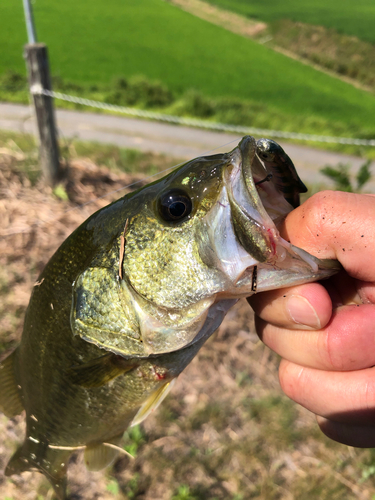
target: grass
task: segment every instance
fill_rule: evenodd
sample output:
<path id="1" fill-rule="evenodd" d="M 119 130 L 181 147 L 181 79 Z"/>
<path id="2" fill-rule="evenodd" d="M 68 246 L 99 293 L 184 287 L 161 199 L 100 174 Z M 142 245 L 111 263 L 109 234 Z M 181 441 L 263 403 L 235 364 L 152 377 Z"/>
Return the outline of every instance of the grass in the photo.
<path id="1" fill-rule="evenodd" d="M 360 90 L 273 51 L 268 48 L 199 19 L 161 0 L 132 0 L 125 4 L 119 0 L 108 0 L 105 5 L 99 1 L 77 3 L 70 0 L 58 3 L 39 0 L 34 6 L 38 37 L 49 45 L 52 74 L 84 86 L 94 94 L 102 85 L 109 85 L 114 78 L 143 74 L 149 79 L 161 81 L 177 99 L 189 89 L 195 89 L 208 99 L 236 99 L 258 105 L 264 109 L 260 120 L 256 117 L 253 123 L 263 122 L 268 128 L 277 127 L 290 130 L 300 130 L 324 133 L 328 131 L 353 135 L 373 136 L 375 132 L 373 113 L 375 106 L 375 96 Z M 3 0 L 2 20 L 5 27 L 0 33 L 0 42 L 4 48 L 0 64 L 0 74 L 7 70 L 24 71 L 21 50 L 25 37 L 21 7 L 12 0 Z"/>
<path id="2" fill-rule="evenodd" d="M 111 84 L 98 86 L 94 89 L 84 85 L 65 81 L 59 78 L 54 78 L 53 85 L 54 89 L 66 93 L 72 93 L 92 99 L 124 106 L 135 106 L 141 109 L 149 108 L 169 114 L 199 118 L 209 121 L 274 130 L 303 131 L 307 133 L 318 133 L 322 135 L 369 138 L 374 137 L 375 131 L 361 124 L 354 126 L 350 123 L 340 122 L 333 122 L 328 119 L 310 116 L 301 116 L 289 115 L 266 103 L 242 100 L 235 98 L 210 98 L 194 90 L 188 90 L 177 99 L 165 85 L 138 76 L 127 80 L 123 78 L 114 80 Z M 24 103 L 28 102 L 28 94 L 26 88 L 26 79 L 20 74 L 9 71 L 0 77 L 0 100 Z M 307 143 L 316 147 L 369 158 L 374 158 L 375 148 L 350 145 L 343 145 L 332 143 Z M 90 108 L 56 99 L 55 104 L 63 108 L 81 110 Z M 122 163 L 117 152 L 113 161 Z M 95 113 L 99 111 L 92 108 Z M 101 161 L 100 156 L 96 160 Z M 133 155 L 138 154 L 133 151 Z"/>
<path id="3" fill-rule="evenodd" d="M 354 83 L 365 86 L 370 90 L 375 91 L 375 48 L 373 44 L 345 34 L 338 33 L 335 29 L 287 20 L 281 20 L 271 24 L 268 31 L 272 36 L 271 45 L 285 49 L 303 59 L 337 74 L 340 77 L 350 78 Z"/>
<path id="4" fill-rule="evenodd" d="M 331 0 L 328 2 L 324 0 L 306 0 L 302 2 L 299 0 L 286 0 L 282 2 L 278 0 L 250 0 L 206 0 L 213 4 L 251 18 L 256 18 L 267 22 L 271 22 L 282 19 L 287 19 L 315 25 L 321 25 L 329 28 L 333 28 L 339 32 L 355 36 L 369 42 L 375 43 L 374 19 L 375 17 L 375 3 L 371 0 L 358 0 L 355 4 L 350 0 Z"/>
<path id="5" fill-rule="evenodd" d="M 106 167 L 116 172 L 122 172 L 130 174 L 139 174 L 147 176 L 151 176 L 163 170 L 175 166 L 179 161 L 175 158 L 149 152 L 142 152 L 138 150 L 132 149 L 121 148 L 117 146 L 91 142 L 87 142 L 73 140 L 69 141 L 60 141 L 60 148 L 61 158 L 64 163 L 68 163 L 78 158 L 86 158 L 91 160 L 94 164 Z M 30 135 L 0 130 L 0 148 L 5 148 L 20 155 L 21 161 L 17 162 L 17 170 L 20 175 L 25 175 L 28 179 L 32 186 L 39 180 L 40 174 L 40 170 L 38 164 L 38 147 L 34 136 Z"/>
<path id="6" fill-rule="evenodd" d="M 366 161 L 359 169 L 356 175 L 351 174 L 350 169 L 350 165 L 339 163 L 335 168 L 331 166 L 326 166 L 319 171 L 322 173 L 332 181 L 334 182 L 335 189 L 346 192 L 353 192 L 360 193 L 366 184 L 371 180 L 372 176 L 370 165 L 371 161 Z"/>

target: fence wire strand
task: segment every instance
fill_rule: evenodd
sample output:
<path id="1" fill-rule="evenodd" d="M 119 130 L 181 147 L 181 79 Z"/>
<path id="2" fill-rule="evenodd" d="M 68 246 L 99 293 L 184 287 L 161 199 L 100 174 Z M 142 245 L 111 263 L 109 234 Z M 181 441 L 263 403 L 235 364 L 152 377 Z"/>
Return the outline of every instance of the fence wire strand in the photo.
<path id="1" fill-rule="evenodd" d="M 183 125 L 193 127 L 239 134 L 253 134 L 257 136 L 263 136 L 288 139 L 292 139 L 315 142 L 330 143 L 363 146 L 375 146 L 375 139 L 366 140 L 366 139 L 327 136 L 264 129 L 252 127 L 231 125 L 190 118 L 181 117 L 116 105 L 79 97 L 44 89 L 39 85 L 34 85 L 31 89 L 32 94 L 44 95 L 49 97 L 90 107 L 105 110 L 117 112 L 131 116 L 150 119 L 168 123 Z"/>

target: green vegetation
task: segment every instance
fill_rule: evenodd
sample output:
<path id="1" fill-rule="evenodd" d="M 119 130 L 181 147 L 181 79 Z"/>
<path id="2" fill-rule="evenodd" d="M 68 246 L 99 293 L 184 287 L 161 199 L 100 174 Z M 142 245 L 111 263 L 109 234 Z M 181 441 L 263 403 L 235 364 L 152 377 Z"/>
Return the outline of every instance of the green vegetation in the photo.
<path id="1" fill-rule="evenodd" d="M 123 484 L 121 489 L 125 496 L 125 500 L 131 500 L 137 498 L 138 498 L 138 494 L 142 492 L 142 487 L 140 487 L 139 482 L 139 475 L 138 473 L 134 473 L 130 479 L 125 483 L 127 484 Z"/>
<path id="2" fill-rule="evenodd" d="M 339 163 L 335 169 L 335 167 L 327 166 L 320 170 L 327 177 L 334 182 L 335 186 L 334 188 L 341 191 L 350 192 L 361 192 L 367 182 L 369 182 L 372 176 L 370 170 L 370 159 L 363 164 L 355 175 L 352 175 L 350 171 L 350 165 Z"/>
<path id="3" fill-rule="evenodd" d="M 110 480 L 108 483 L 106 488 L 108 492 L 112 493 L 117 499 L 120 489 L 117 481 L 115 480 Z"/>
<path id="4" fill-rule="evenodd" d="M 90 142 L 83 142 L 74 140 L 63 147 L 62 150 L 63 157 L 67 160 L 79 157 L 88 157 L 96 164 L 105 166 L 115 171 L 151 176 L 165 169 L 168 169 L 176 165 L 176 159 L 158 154 L 131 149 L 122 148 L 112 145 Z"/>
<path id="5" fill-rule="evenodd" d="M 176 159 L 162 155 L 131 149 L 121 148 L 117 146 L 91 142 L 84 142 L 74 140 L 66 142 L 60 141 L 60 151 L 63 164 L 69 165 L 70 162 L 82 157 L 90 159 L 95 164 L 109 168 L 116 172 L 123 172 L 131 174 L 138 174 L 148 176 L 154 175 L 162 170 L 171 168 L 176 165 Z M 4 131 L 0 130 L 0 148 L 3 148 L 13 154 L 18 161 L 14 168 L 15 172 L 20 176 L 26 177 L 31 185 L 35 185 L 39 179 L 41 174 L 38 162 L 38 147 L 34 137 L 30 135 Z M 55 194 L 59 199 L 66 199 L 60 184 Z"/>
<path id="6" fill-rule="evenodd" d="M 256 18 L 263 21 L 270 22 L 282 19 L 287 19 L 336 29 L 338 32 L 356 36 L 361 39 L 375 43 L 374 18 L 375 20 L 375 3 L 371 0 L 359 0 L 354 3 L 350 0 L 304 0 L 303 2 L 299 0 L 267 0 L 267 3 L 263 0 L 205 0 L 215 5 L 251 18 Z"/>
<path id="7" fill-rule="evenodd" d="M 272 39 L 269 44 L 276 48 L 280 47 L 312 63 L 335 73 L 340 77 L 343 76 L 368 87 L 368 89 L 375 90 L 375 45 L 354 37 L 339 33 L 335 30 L 288 20 L 281 20 L 271 24 L 269 29 Z"/>
<path id="8" fill-rule="evenodd" d="M 280 449 L 291 446 L 301 440 L 302 434 L 294 424 L 298 416 L 296 405 L 291 401 L 285 398 L 280 395 L 271 395 L 262 398 L 243 402 L 244 408 L 248 410 L 250 418 L 262 425 L 265 433 L 272 439 L 274 446 Z"/>
<path id="9" fill-rule="evenodd" d="M 191 494 L 190 489 L 187 485 L 180 485 L 177 490 L 176 494 L 172 496 L 171 500 L 195 500 L 196 498 Z"/>
<path id="10" fill-rule="evenodd" d="M 124 445 L 124 449 L 134 457 L 136 456 L 139 448 L 145 441 L 145 437 L 142 428 L 138 425 L 131 427 L 125 432 L 124 436 L 124 440 L 129 444 Z"/>
<path id="11" fill-rule="evenodd" d="M 105 5 L 99 1 L 77 3 L 70 0 L 58 3 L 39 0 L 35 4 L 35 17 L 39 38 L 48 44 L 53 74 L 65 81 L 71 81 L 69 93 L 78 93 L 78 88 L 85 87 L 84 95 L 110 97 L 102 91 L 102 86 L 109 87 L 115 78 L 128 85 L 134 75 L 144 74 L 148 81 L 160 81 L 157 106 L 173 111 L 172 94 L 175 102 L 188 99 L 184 93 L 190 89 L 201 94 L 205 100 L 219 101 L 223 112 L 212 114 L 212 119 L 236 123 L 242 119 L 241 102 L 254 109 L 252 115 L 248 116 L 245 123 L 270 128 L 367 137 L 374 136 L 375 127 L 374 122 L 375 96 L 360 90 L 273 51 L 266 47 L 197 18 L 162 0 L 132 0 L 125 4 L 119 0 L 108 0 Z M 2 19 L 5 27 L 0 33 L 0 43 L 6 47 L 0 62 L 0 75 L 9 69 L 19 73 L 24 71 L 21 49 L 25 36 L 21 6 L 10 0 L 4 0 Z M 115 100 L 127 90 L 117 88 L 112 96 Z M 1 98 L 12 98 L 9 91 Z M 204 113 L 211 113 L 209 104 Z M 150 89 L 144 84 L 146 96 Z M 144 98 L 142 106 L 149 105 Z M 126 99 L 132 101 L 128 92 Z"/>
<path id="12" fill-rule="evenodd" d="M 267 129 L 295 131 L 303 131 L 307 133 L 318 133 L 323 135 L 370 138 L 375 137 L 375 122 L 371 128 L 349 122 L 333 122 L 328 118 L 288 114 L 266 103 L 243 100 L 234 97 L 210 98 L 195 90 L 188 90 L 178 97 L 163 84 L 156 81 L 149 81 L 144 77 L 136 76 L 128 79 L 123 78 L 115 79 L 108 85 L 104 84 L 95 87 L 74 83 L 58 78 L 53 78 L 54 89 L 65 93 L 69 93 L 100 101 L 126 106 L 132 105 L 142 109 L 148 108 L 172 115 L 195 117 L 216 122 Z M 28 102 L 25 77 L 15 72 L 8 71 L 0 77 L 0 100 L 10 100 L 16 102 Z M 115 163 L 119 166 L 133 164 L 136 160 L 137 152 L 117 152 L 111 160 L 108 147 L 112 153 L 111 147 L 97 145 L 97 155 L 95 161 L 103 163 L 99 150 L 100 148 L 105 158 L 104 164 Z M 361 156 L 375 157 L 375 149 L 356 146 L 346 146 L 334 144 L 324 144 L 324 149 L 334 149 Z M 70 109 L 92 109 L 78 104 L 57 100 L 56 104 L 62 107 Z M 142 160 L 140 155 L 138 165 L 142 172 L 146 164 Z M 76 145 L 80 154 L 85 154 L 84 145 Z M 316 143 L 317 147 L 322 147 L 322 143 Z M 146 167 L 150 171 L 151 165 Z"/>

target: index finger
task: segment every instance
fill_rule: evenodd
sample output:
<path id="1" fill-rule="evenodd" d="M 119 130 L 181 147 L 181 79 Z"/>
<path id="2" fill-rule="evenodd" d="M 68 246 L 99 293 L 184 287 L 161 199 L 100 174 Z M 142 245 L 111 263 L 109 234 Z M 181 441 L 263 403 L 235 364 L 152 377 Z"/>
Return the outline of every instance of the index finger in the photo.
<path id="1" fill-rule="evenodd" d="M 319 258 L 335 258 L 339 260 L 349 275 L 357 279 L 369 282 L 375 281 L 375 197 L 371 195 L 337 192 L 339 191 L 324 191 L 314 195 L 299 207 L 291 212 L 287 217 L 280 231 L 284 238 L 296 246 L 300 247 Z"/>

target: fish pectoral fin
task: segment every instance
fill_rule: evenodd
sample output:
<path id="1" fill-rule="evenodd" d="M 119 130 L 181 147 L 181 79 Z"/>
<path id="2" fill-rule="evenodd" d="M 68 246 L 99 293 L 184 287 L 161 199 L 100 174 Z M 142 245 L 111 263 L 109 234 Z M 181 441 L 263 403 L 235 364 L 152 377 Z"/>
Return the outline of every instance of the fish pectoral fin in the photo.
<path id="1" fill-rule="evenodd" d="M 115 378 L 136 368 L 139 364 L 139 359 L 127 359 L 115 354 L 110 353 L 78 366 L 75 366 L 69 369 L 69 375 L 73 383 L 80 386 L 90 388 L 100 387 L 106 384 Z"/>
<path id="2" fill-rule="evenodd" d="M 12 353 L 0 363 L 0 410 L 8 417 L 13 417 L 21 413 L 24 409 L 21 398 L 20 391 L 15 379 L 14 362 L 17 350 Z"/>
<path id="3" fill-rule="evenodd" d="M 176 379 L 165 383 L 152 393 L 143 404 L 135 416 L 130 425 L 133 426 L 139 424 L 151 414 L 162 402 L 168 394 L 174 385 Z"/>
<path id="4" fill-rule="evenodd" d="M 99 444 L 87 445 L 84 452 L 84 460 L 86 467 L 89 471 L 99 471 L 107 467 L 112 464 L 119 454 L 119 450 L 110 447 L 105 443 L 101 443 Z M 107 441 L 108 443 L 113 444 L 117 446 L 120 444 L 123 434 L 122 434 Z"/>

